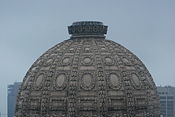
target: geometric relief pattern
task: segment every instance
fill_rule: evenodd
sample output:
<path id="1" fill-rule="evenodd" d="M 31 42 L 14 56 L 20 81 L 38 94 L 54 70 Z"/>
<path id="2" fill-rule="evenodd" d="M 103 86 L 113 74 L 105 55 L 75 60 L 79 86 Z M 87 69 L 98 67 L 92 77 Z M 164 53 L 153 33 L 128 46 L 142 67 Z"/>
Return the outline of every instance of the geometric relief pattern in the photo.
<path id="1" fill-rule="evenodd" d="M 110 82 L 110 86 L 115 87 L 115 88 L 119 87 L 120 83 L 120 80 L 118 75 L 114 74 L 110 74 L 109 78 Z"/>
<path id="2" fill-rule="evenodd" d="M 137 57 L 120 45 L 112 41 L 103 40 L 99 39 L 78 39 L 75 41 L 69 40 L 58 45 L 54 47 L 41 56 L 28 72 L 22 87 L 29 87 L 29 89 L 25 88 L 20 91 L 19 98 L 21 95 L 23 97 L 22 93 L 27 91 L 26 98 L 30 99 L 32 95 L 32 90 L 40 91 L 46 95 L 36 97 L 38 98 L 29 100 L 30 110 L 32 114 L 34 110 L 38 112 L 42 110 L 42 106 L 46 106 L 46 108 L 50 108 L 52 115 L 56 114 L 62 116 L 67 115 L 92 116 L 98 116 L 101 114 L 100 110 L 107 111 L 102 113 L 109 116 L 123 116 L 129 111 L 134 115 L 139 117 L 145 114 L 149 109 L 147 106 L 147 101 L 151 99 L 153 103 L 151 105 L 158 109 L 158 107 L 153 106 L 159 103 L 153 100 L 152 96 L 157 97 L 155 89 L 155 85 L 148 71 L 143 70 L 144 66 Z M 21 97 L 17 103 L 17 111 L 25 112 L 26 108 L 21 108 L 20 106 L 24 107 L 28 103 L 24 101 L 20 102 Z M 80 97 L 73 100 L 77 100 L 72 107 L 68 106 L 70 102 L 70 96 L 76 97 L 76 93 Z M 142 110 L 136 112 L 128 107 L 136 106 L 134 107 Z M 56 99 L 51 96 L 51 92 L 57 92 Z M 68 107 L 73 109 L 74 114 L 66 111 Z M 71 95 L 68 89 L 75 90 L 75 93 Z M 103 105 L 102 99 L 105 100 L 107 104 Z M 79 54 L 78 58 L 76 63 L 76 54 Z M 78 52 L 77 47 L 78 45 L 81 49 Z M 63 96 L 61 92 L 66 92 Z M 73 70 L 73 64 L 75 69 L 79 70 Z M 143 66 L 141 69 L 137 66 Z M 96 113 L 94 108 L 98 110 Z M 152 95 L 150 91 L 154 92 Z M 45 87 L 48 87 L 47 91 Z M 101 104 L 104 107 L 100 107 Z M 150 112 L 150 116 L 151 114 L 154 112 Z M 150 110 L 152 108 L 150 105 Z M 45 98 L 42 96 L 46 96 Z"/>
<path id="3" fill-rule="evenodd" d="M 67 81 L 67 77 L 66 74 L 62 73 L 58 74 L 57 74 L 54 79 L 53 84 L 54 84 L 54 88 L 57 90 L 63 90 L 66 86 Z"/>
<path id="4" fill-rule="evenodd" d="M 159 117 L 159 103 L 155 85 L 151 76 L 142 62 L 132 53 L 121 45 L 109 40 L 99 37 L 101 38 L 93 38 L 73 39 L 67 40 L 55 46 L 42 55 L 32 66 L 27 73 L 25 77 L 20 91 L 18 96 L 16 110 L 16 117 L 22 117 L 29 116 L 25 113 L 30 113 L 31 117 L 39 114 L 44 117 L 48 116 L 57 117 L 84 117 L 82 116 L 91 117 Z"/>
<path id="5" fill-rule="evenodd" d="M 85 90 L 91 90 L 94 86 L 95 84 L 93 75 L 89 73 L 84 73 L 80 79 L 81 79 L 81 87 Z"/>
<path id="6" fill-rule="evenodd" d="M 111 71 L 106 73 L 107 81 L 109 88 L 115 90 L 119 90 L 120 89 L 122 85 L 120 73 L 117 71 Z"/>

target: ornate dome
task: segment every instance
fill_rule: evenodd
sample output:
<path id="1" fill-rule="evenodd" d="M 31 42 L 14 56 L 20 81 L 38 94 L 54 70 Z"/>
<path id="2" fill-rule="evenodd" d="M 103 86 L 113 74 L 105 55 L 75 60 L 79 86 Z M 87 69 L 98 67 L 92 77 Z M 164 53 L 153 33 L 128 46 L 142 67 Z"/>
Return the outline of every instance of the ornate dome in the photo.
<path id="1" fill-rule="evenodd" d="M 18 96 L 16 108 L 16 117 L 159 117 L 159 100 L 155 85 L 150 74 L 142 62 L 131 52 L 119 44 L 110 40 L 106 40 L 104 34 L 107 34 L 107 26 L 105 26 L 100 22 L 84 21 L 86 22 L 76 22 L 69 26 L 69 34 L 73 34 L 70 39 L 58 44 L 50 49 L 35 61 L 27 73 L 24 79 Z"/>

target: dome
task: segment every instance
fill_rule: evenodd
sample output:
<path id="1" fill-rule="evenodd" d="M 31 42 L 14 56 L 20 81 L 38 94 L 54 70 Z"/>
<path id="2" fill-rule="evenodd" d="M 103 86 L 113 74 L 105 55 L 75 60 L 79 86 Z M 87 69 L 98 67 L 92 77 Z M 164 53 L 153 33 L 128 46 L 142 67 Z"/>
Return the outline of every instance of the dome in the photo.
<path id="1" fill-rule="evenodd" d="M 107 27 L 102 22 L 92 21 L 83 21 L 81 22 L 76 22 L 69 26 L 68 30 L 71 35 L 70 39 L 64 41 L 54 46 L 37 59 L 28 71 L 24 79 L 18 95 L 16 107 L 16 117 L 159 117 L 159 100 L 154 81 L 144 64 L 134 54 L 124 47 L 113 41 L 105 39 L 105 35 L 107 32 Z"/>

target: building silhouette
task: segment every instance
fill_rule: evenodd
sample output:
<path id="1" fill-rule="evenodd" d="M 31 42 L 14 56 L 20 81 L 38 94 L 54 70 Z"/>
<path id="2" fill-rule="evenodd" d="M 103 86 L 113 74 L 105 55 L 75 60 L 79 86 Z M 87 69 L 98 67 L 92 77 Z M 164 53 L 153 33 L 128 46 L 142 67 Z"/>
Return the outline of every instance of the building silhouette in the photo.
<path id="1" fill-rule="evenodd" d="M 107 34 L 107 26 L 101 22 L 95 21 L 81 21 L 79 22 L 75 22 L 70 26 L 68 26 L 68 31 L 70 35 L 70 39 L 64 41 L 56 45 L 47 51 L 34 63 L 25 76 L 18 96 L 15 113 L 16 117 L 160 117 L 159 106 L 159 98 L 154 81 L 149 72 L 139 58 L 123 46 L 111 40 L 107 40 L 105 35 Z"/>
<path id="2" fill-rule="evenodd" d="M 175 87 L 167 86 L 161 87 L 163 86 L 158 86 L 157 88 L 160 98 L 160 112 L 162 116 L 163 117 L 175 117 Z"/>
<path id="3" fill-rule="evenodd" d="M 12 84 L 8 85 L 8 95 L 7 99 L 8 97 L 7 102 L 7 107 L 8 117 L 14 117 L 15 108 L 16 104 L 16 99 L 18 92 L 18 90 L 21 84 L 21 82 L 14 82 L 14 84 Z"/>

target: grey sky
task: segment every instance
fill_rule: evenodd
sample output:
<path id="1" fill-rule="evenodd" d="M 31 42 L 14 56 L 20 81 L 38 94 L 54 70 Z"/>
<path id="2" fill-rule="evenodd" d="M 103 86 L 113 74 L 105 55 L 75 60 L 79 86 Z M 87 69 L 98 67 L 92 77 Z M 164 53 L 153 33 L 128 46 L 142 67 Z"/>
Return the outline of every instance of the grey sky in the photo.
<path id="1" fill-rule="evenodd" d="M 121 44 L 130 50 L 142 60 L 152 75 L 157 85 L 170 85 L 175 86 L 175 68 L 174 70 L 175 62 L 175 0 L 0 0 L 0 112 L 6 113 L 7 85 L 17 81 L 21 81 L 29 68 L 36 59 L 49 48 L 62 41 L 69 38 L 66 27 L 75 21 L 86 20 L 95 20 L 104 22 L 104 24 L 109 26 L 107 38 L 115 41 Z"/>

